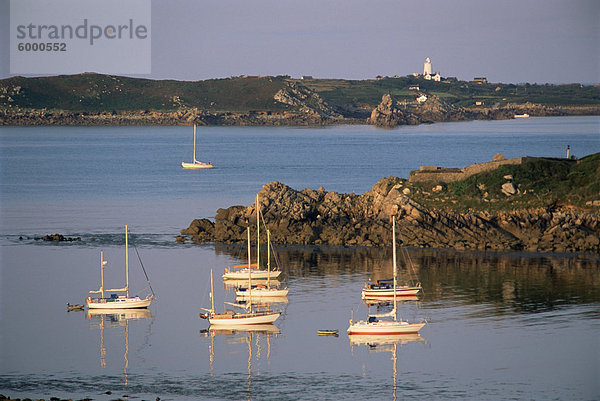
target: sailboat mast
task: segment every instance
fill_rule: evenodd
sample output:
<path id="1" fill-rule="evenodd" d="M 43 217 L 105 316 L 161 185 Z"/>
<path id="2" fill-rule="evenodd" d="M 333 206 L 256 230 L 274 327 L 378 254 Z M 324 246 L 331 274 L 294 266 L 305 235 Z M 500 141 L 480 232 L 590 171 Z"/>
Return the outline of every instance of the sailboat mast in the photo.
<path id="1" fill-rule="evenodd" d="M 125 225 L 125 234 L 126 254 L 126 297 L 129 298 L 129 268 L 128 247 L 128 227 L 129 226 Z"/>
<path id="2" fill-rule="evenodd" d="M 396 320 L 396 307 L 397 299 L 396 301 L 397 293 L 396 295 L 397 277 L 397 268 L 396 263 L 397 265 L 396 258 L 397 258 L 396 253 L 396 245 L 395 224 L 395 216 L 393 216 L 393 271 L 393 280 L 394 296 L 393 300 L 394 304 L 394 320 Z"/>
<path id="3" fill-rule="evenodd" d="M 214 295 L 213 276 L 213 271 L 211 268 L 211 290 L 210 294 L 211 300 L 211 313 L 213 313 L 215 312 L 214 303 Z"/>
<path id="4" fill-rule="evenodd" d="M 101 249 L 101 285 L 100 289 L 101 293 L 101 297 L 104 298 L 104 263 L 105 265 L 103 258 L 103 252 Z"/>
<path id="5" fill-rule="evenodd" d="M 267 229 L 267 266 L 268 270 L 267 281 L 267 286 L 270 290 L 270 232 L 268 228 Z"/>
<path id="6" fill-rule="evenodd" d="M 194 124 L 194 128 L 193 143 L 193 163 L 196 163 L 196 156 L 195 158 L 196 152 L 196 124 Z"/>
<path id="7" fill-rule="evenodd" d="M 250 309 L 251 307 L 251 286 L 252 288 L 251 281 L 251 257 L 250 236 L 250 225 L 248 225 L 247 233 L 248 239 L 248 289 L 249 299 Z"/>
<path id="8" fill-rule="evenodd" d="M 260 267 L 260 215 L 258 199 L 258 195 L 257 193 L 256 199 L 256 203 L 257 223 L 257 269 L 261 268 Z"/>

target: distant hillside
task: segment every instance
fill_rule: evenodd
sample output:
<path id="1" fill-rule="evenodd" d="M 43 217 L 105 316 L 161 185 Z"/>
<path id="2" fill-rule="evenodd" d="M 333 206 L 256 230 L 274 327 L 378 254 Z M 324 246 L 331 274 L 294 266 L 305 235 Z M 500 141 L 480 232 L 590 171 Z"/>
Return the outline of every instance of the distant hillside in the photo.
<path id="1" fill-rule="evenodd" d="M 218 125 L 251 124 L 255 125 L 357 123 L 364 123 L 385 95 L 391 96 L 399 107 L 404 107 L 411 112 L 407 123 L 448 120 L 445 110 L 453 110 L 451 119 L 510 118 L 514 112 L 529 111 L 534 115 L 600 114 L 600 88 L 596 86 L 568 85 L 542 85 L 484 84 L 452 80 L 437 82 L 411 76 L 370 80 L 311 79 L 295 80 L 287 76 L 267 77 L 238 77 L 200 81 L 152 80 L 87 73 L 76 75 L 32 78 L 16 77 L 0 80 L 0 125 L 52 124 L 186 124 L 193 120 L 199 123 Z M 421 118 L 421 104 L 415 100 L 422 95 L 435 101 L 441 113 Z"/>
<path id="2" fill-rule="evenodd" d="M 286 106 L 272 100 L 275 93 L 286 85 L 282 78 L 219 79 L 193 82 L 168 80 L 153 80 L 94 74 L 81 74 L 77 75 L 33 78 L 14 77 L 0 81 L 0 93 L 5 95 L 0 101 L 0 108 L 14 107 L 37 109 L 51 109 L 80 112 L 115 111 L 175 111 L 188 108 L 195 108 L 217 112 L 222 111 L 242 112 L 252 110 L 284 110 Z"/>

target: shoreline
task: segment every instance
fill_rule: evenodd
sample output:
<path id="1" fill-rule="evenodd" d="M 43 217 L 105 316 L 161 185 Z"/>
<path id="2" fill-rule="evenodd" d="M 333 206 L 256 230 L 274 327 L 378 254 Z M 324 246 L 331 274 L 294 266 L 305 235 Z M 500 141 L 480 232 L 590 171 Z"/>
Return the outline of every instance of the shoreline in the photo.
<path id="1" fill-rule="evenodd" d="M 18 111 L 0 110 L 0 126 L 183 126 L 195 124 L 202 126 L 248 126 L 315 127 L 341 125 L 371 125 L 383 128 L 393 128 L 397 126 L 431 124 L 442 122 L 477 121 L 487 121 L 515 119 L 514 115 L 527 114 L 531 117 L 553 117 L 600 116 L 600 106 L 591 105 L 581 106 L 553 106 L 531 105 L 513 105 L 496 109 L 484 108 L 455 111 L 438 111 L 433 114 L 426 112 L 419 114 L 405 112 L 401 119 L 395 116 L 393 111 L 380 113 L 375 117 L 376 108 L 368 118 L 366 111 L 362 117 L 343 116 L 329 117 L 305 113 L 260 111 L 243 113 L 224 112 L 220 113 L 203 112 L 196 110 L 169 112 L 150 112 L 146 111 L 118 112 L 101 111 L 97 112 L 82 112 L 51 110 L 26 110 Z"/>

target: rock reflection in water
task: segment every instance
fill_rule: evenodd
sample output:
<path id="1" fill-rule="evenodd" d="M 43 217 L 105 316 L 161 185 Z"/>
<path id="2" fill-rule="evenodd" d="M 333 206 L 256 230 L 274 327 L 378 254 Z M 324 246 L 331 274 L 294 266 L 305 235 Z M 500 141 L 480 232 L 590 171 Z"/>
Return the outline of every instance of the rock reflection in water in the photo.
<path id="1" fill-rule="evenodd" d="M 406 249 L 406 253 L 414 266 L 417 276 L 423 287 L 423 294 L 418 298 L 427 302 L 428 307 L 436 307 L 436 302 L 458 301 L 470 304 L 491 303 L 495 309 L 494 313 L 528 313 L 549 311 L 564 305 L 600 302 L 600 256 L 591 254 L 579 254 L 571 255 L 510 252 L 505 253 L 487 252 L 458 251 L 443 249 Z M 284 273 L 292 281 L 296 278 L 356 274 L 363 275 L 365 280 L 387 279 L 392 276 L 391 248 L 347 248 L 300 246 L 278 247 L 278 253 Z M 406 258 L 399 252 L 398 261 L 398 281 L 402 282 L 414 278 Z M 215 253 L 242 259 L 244 255 L 241 246 L 215 246 Z"/>

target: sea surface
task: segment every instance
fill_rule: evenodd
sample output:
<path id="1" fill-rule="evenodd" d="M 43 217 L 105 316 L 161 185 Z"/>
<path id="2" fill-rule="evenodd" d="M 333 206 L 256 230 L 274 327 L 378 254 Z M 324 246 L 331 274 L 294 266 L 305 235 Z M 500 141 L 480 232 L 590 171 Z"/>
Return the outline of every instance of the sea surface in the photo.
<path id="1" fill-rule="evenodd" d="M 423 294 L 416 300 L 403 301 L 398 308 L 403 319 L 411 321 L 428 320 L 420 335 L 401 339 L 350 339 L 346 334 L 349 318 L 362 319 L 370 312 L 387 312 L 391 305 L 367 305 L 360 300 L 360 290 L 366 280 L 391 277 L 391 249 L 312 247 L 290 246 L 276 248 L 289 294 L 286 301 L 270 305 L 283 313 L 273 327 L 255 331 L 213 331 L 197 314 L 209 305 L 210 269 L 216 277 L 215 306 L 219 312 L 236 295 L 220 278 L 225 267 L 246 262 L 246 248 L 237 246 L 177 244 L 173 238 L 195 218 L 213 218 L 218 208 L 250 204 L 263 184 L 277 180 L 297 189 L 323 187 L 329 191 L 364 193 L 385 175 L 405 177 L 420 165 L 455 167 L 491 160 L 495 154 L 564 157 L 566 145 L 576 157 L 600 151 L 600 117 L 551 117 L 510 120 L 445 123 L 383 130 L 365 126 L 342 126 L 319 128 L 240 127 L 200 127 L 198 133 L 197 159 L 214 163 L 214 170 L 184 171 L 179 163 L 192 159 L 192 127 L 0 127 L 0 394 L 12 397 L 155 400 L 320 400 L 471 399 L 600 400 L 600 255 L 589 254 L 500 253 L 409 249 L 399 257 L 401 280 L 416 278 L 423 284 Z M 107 288 L 124 285 L 124 224 L 129 224 L 132 290 L 143 292 L 149 289 L 138 259 L 138 253 L 158 299 L 145 311 L 120 311 L 113 313 L 67 312 L 66 302 L 81 303 L 89 291 L 100 287 L 100 250 L 108 262 L 105 278 Z M 49 244 L 34 238 L 56 232 L 82 241 Z M 339 336 L 317 336 L 318 329 L 339 329 Z"/>

